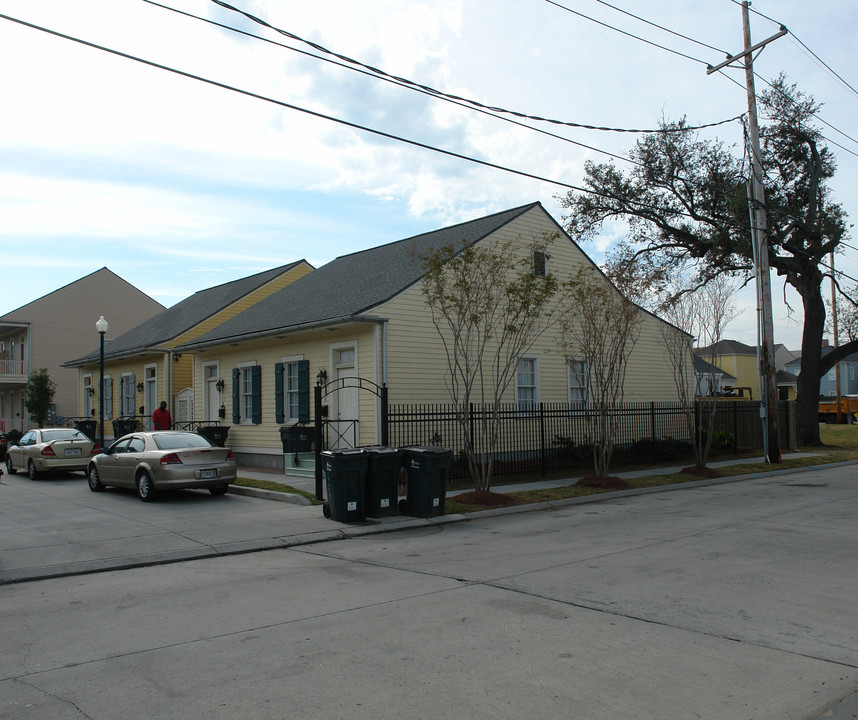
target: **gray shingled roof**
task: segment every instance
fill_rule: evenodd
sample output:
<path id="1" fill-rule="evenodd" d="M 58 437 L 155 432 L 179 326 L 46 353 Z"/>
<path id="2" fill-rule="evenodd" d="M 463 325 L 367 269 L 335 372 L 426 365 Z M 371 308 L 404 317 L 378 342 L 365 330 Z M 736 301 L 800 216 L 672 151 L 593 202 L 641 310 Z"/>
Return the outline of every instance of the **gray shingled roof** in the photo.
<path id="1" fill-rule="evenodd" d="M 713 346 L 709 346 L 702 348 L 696 348 L 694 352 L 706 355 L 713 355 L 717 356 L 737 354 L 735 355 L 756 355 L 756 348 L 752 346 L 733 340 L 722 340 L 714 344 L 714 352 Z"/>
<path id="2" fill-rule="evenodd" d="M 162 348 L 163 344 L 190 330 L 208 318 L 297 266 L 303 261 L 288 264 L 198 292 L 116 338 L 107 341 L 105 347 L 105 358 L 112 358 L 150 349 Z M 99 350 L 89 354 L 64 365 L 88 364 L 99 358 Z"/>
<path id="3" fill-rule="evenodd" d="M 182 350 L 244 337 L 271 334 L 313 324 L 353 318 L 390 299 L 418 281 L 424 275 L 418 256 L 430 249 L 464 241 L 469 244 L 479 241 L 540 204 L 532 203 L 524 206 L 366 250 L 342 256 L 317 269 L 202 336 L 177 348 Z"/>

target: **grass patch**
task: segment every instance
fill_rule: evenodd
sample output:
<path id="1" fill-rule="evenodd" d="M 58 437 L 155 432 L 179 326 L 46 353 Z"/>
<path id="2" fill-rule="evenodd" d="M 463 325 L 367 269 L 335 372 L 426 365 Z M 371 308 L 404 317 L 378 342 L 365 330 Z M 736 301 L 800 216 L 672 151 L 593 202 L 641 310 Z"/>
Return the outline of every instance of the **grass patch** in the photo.
<path id="1" fill-rule="evenodd" d="M 318 501 L 313 493 L 298 489 L 286 484 L 265 480 L 258 480 L 239 477 L 234 484 L 240 486 L 300 495 L 311 501 L 315 505 L 321 505 L 323 501 Z"/>

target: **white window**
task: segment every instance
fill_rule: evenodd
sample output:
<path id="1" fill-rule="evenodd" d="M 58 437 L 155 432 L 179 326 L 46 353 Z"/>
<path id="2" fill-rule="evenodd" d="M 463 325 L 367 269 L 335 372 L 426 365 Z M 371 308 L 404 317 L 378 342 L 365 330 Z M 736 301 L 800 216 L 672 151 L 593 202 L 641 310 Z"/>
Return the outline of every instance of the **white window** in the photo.
<path id="1" fill-rule="evenodd" d="M 571 407 L 580 409 L 587 407 L 589 402 L 589 374 L 586 360 L 582 358 L 573 358 L 568 361 L 569 400 Z"/>
<path id="2" fill-rule="evenodd" d="M 537 406 L 539 401 L 538 392 L 538 359 L 534 357 L 521 357 L 518 361 L 516 369 L 516 403 L 519 410 L 526 410 L 533 409 Z"/>
<path id="3" fill-rule="evenodd" d="M 93 394 L 94 390 L 92 382 L 92 375 L 83 375 L 83 414 L 87 419 L 91 416 L 93 408 Z"/>
<path id="4" fill-rule="evenodd" d="M 540 250 L 534 250 L 532 260 L 534 274 L 539 277 L 546 277 L 546 265 L 547 257 L 545 252 Z"/>
<path id="5" fill-rule="evenodd" d="M 246 423 L 252 422 L 253 412 L 253 380 L 252 376 L 253 366 L 240 367 L 239 383 L 240 381 L 239 397 L 242 421 Z"/>
<path id="6" fill-rule="evenodd" d="M 104 415 L 106 419 L 112 419 L 113 415 L 113 388 L 111 375 L 104 375 Z"/>
<path id="7" fill-rule="evenodd" d="M 300 393 L 298 373 L 298 369 L 299 365 L 298 361 L 284 362 L 284 409 L 287 420 L 297 420 L 300 414 L 299 409 L 299 401 Z"/>
<path id="8" fill-rule="evenodd" d="M 134 383 L 134 375 L 131 373 L 124 373 L 122 377 L 122 390 L 120 400 L 120 415 L 129 416 L 135 415 L 135 395 L 136 391 Z"/>

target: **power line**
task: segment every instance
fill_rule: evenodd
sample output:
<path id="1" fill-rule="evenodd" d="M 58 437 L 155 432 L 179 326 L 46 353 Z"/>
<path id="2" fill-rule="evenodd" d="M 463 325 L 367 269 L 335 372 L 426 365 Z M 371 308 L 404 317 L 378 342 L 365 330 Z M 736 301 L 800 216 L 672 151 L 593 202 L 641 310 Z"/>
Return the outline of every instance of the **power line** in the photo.
<path id="1" fill-rule="evenodd" d="M 658 129 L 633 129 L 599 126 L 547 118 L 484 104 L 472 99 L 446 93 L 435 88 L 398 76 L 390 74 L 385 71 L 357 60 L 330 50 L 319 44 L 305 39 L 291 32 L 275 26 L 262 19 L 255 16 L 222 0 L 209 0 L 215 4 L 245 17 L 251 21 L 289 38 L 307 45 L 322 53 L 334 56 L 346 63 L 363 68 L 378 76 L 392 79 L 398 84 L 416 88 L 433 95 L 450 99 L 493 112 L 508 114 L 531 121 L 542 122 L 576 128 L 608 132 L 647 134 L 665 132 L 664 128 Z M 689 128 L 693 130 L 709 128 L 732 122 L 739 116 L 724 120 Z M 149 0 L 143 0 L 152 4 L 159 4 Z"/>
<path id="2" fill-rule="evenodd" d="M 327 63 L 400 87 L 418 92 L 449 103 L 540 134 L 629 163 L 638 164 L 627 157 L 541 129 L 517 120 L 494 113 L 486 109 L 472 106 L 451 97 L 430 92 L 418 87 L 402 83 L 391 77 L 378 75 L 365 69 L 348 64 L 329 57 L 323 56 L 252 33 L 151 0 L 142 0 L 156 7 L 251 38 Z"/>
<path id="3" fill-rule="evenodd" d="M 557 135 L 491 112 L 481 107 L 472 107 L 443 93 L 429 92 L 416 83 L 407 84 L 385 73 L 378 75 L 364 68 L 368 67 L 356 61 L 357 67 L 287 45 L 192 14 L 152 0 L 143 0 L 149 4 L 219 27 L 287 49 L 295 51 L 313 58 L 364 74 L 370 77 L 426 94 L 432 97 L 482 113 L 499 120 L 511 123 L 520 127 L 591 150 L 639 167 L 644 167 L 644 164 L 627 157 Z M 302 40 L 292 33 L 278 29 L 264 21 L 259 22 L 265 26 L 318 48 L 322 46 Z M 661 129 L 660 132 L 672 132 L 697 131 L 700 127 L 687 126 L 680 128 Z M 672 175 L 669 179 L 676 179 L 700 187 L 700 183 L 690 179 Z M 346 57 L 325 49 L 325 53 L 341 58 Z M 735 120 L 742 120 L 744 116 L 740 115 L 727 121 L 722 121 L 718 124 Z M 211 0 L 220 6 L 231 7 L 219 0 Z M 247 17 L 253 18 L 241 10 L 234 10 Z M 734 197 L 726 193 L 719 191 L 727 197 Z"/>
<path id="4" fill-rule="evenodd" d="M 648 20 L 609 3 L 604 0 L 594 0 L 597 2 L 612 9 L 658 29 L 711 50 L 729 55 L 726 51 L 690 37 Z"/>
<path id="5" fill-rule="evenodd" d="M 82 45 L 190 79 L 322 119 L 384 138 L 441 154 L 461 160 L 583 193 L 615 199 L 612 195 L 493 163 L 468 156 L 380 130 L 341 119 L 230 85 L 136 56 L 72 36 L 0 13 L 2 19 Z M 658 211 L 657 207 L 630 199 L 628 202 L 643 209 Z M 673 215 L 694 218 L 688 213 L 677 211 Z M 733 225 L 741 230 L 744 225 Z"/>
<path id="6" fill-rule="evenodd" d="M 660 49 L 679 56 L 707 66 L 710 64 L 705 61 L 686 54 L 636 35 L 591 17 L 583 13 L 574 10 L 559 3 L 554 0 L 544 0 L 548 3 L 577 16 L 604 27 Z"/>

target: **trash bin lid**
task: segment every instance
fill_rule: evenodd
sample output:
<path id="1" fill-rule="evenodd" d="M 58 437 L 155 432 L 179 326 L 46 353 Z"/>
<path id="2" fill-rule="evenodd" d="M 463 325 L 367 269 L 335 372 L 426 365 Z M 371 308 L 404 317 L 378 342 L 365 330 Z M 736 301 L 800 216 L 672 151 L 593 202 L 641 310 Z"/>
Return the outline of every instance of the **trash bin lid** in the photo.
<path id="1" fill-rule="evenodd" d="M 364 454 L 364 450 L 359 448 L 349 448 L 351 449 L 333 450 L 325 450 L 320 453 L 320 455 L 329 456 L 349 456 L 360 455 Z"/>
<path id="2" fill-rule="evenodd" d="M 408 446 L 398 449 L 402 452 L 417 454 L 437 454 L 442 455 L 451 454 L 452 451 L 448 448 L 444 448 L 435 446 Z"/>
<path id="3" fill-rule="evenodd" d="M 400 451 L 396 448 L 388 446 L 382 446 L 363 446 L 359 449 L 371 454 L 394 454 Z"/>

